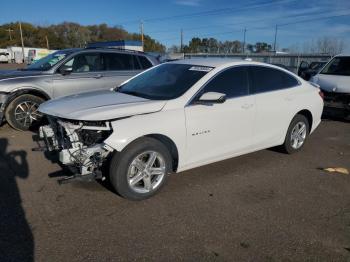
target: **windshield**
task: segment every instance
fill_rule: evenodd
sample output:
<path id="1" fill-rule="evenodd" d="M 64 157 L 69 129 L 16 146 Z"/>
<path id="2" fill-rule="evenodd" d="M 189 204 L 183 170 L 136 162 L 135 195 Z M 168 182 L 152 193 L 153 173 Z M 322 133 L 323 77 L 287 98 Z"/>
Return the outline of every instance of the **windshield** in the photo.
<path id="1" fill-rule="evenodd" d="M 322 69 L 321 74 L 338 75 L 342 75 L 349 76 L 350 74 L 350 57 L 335 57 L 331 62 L 327 64 L 323 70 Z"/>
<path id="2" fill-rule="evenodd" d="M 176 98 L 180 96 L 184 93 L 213 68 L 211 67 L 196 66 L 192 65 L 170 63 L 168 64 L 163 64 L 152 69 L 130 80 L 120 87 L 117 91 L 124 93 L 142 97 L 147 99 L 158 100 L 168 100 Z"/>
<path id="3" fill-rule="evenodd" d="M 62 50 L 63 51 L 58 51 L 44 57 L 45 58 L 40 59 L 27 67 L 26 70 L 36 70 L 43 71 L 48 70 L 50 69 L 60 61 L 72 53 L 72 51 Z"/>

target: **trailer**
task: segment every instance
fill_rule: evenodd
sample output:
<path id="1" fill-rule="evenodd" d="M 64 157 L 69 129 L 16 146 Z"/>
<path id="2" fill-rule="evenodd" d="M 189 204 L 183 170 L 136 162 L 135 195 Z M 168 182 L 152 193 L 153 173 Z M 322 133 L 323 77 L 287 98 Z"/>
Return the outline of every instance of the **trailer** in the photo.
<path id="1" fill-rule="evenodd" d="M 30 64 L 34 63 L 44 57 L 45 57 L 50 54 L 57 51 L 58 50 L 51 50 L 43 48 L 33 48 L 28 51 L 28 56 L 27 63 Z"/>
<path id="2" fill-rule="evenodd" d="M 9 61 L 9 54 L 7 50 L 8 49 L 0 49 L 0 63 L 8 63 Z"/>

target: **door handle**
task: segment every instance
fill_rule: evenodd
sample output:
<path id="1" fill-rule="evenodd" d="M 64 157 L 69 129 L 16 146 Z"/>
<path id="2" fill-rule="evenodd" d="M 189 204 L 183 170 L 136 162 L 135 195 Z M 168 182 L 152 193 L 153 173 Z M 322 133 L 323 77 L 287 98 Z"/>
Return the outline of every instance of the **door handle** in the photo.
<path id="1" fill-rule="evenodd" d="M 103 76 L 102 74 L 98 74 L 93 77 L 97 79 L 104 77 Z"/>
<path id="2" fill-rule="evenodd" d="M 250 104 L 246 103 L 248 104 L 244 104 L 240 107 L 243 109 L 247 109 L 246 110 L 254 106 L 252 105 L 254 104 Z"/>
<path id="3" fill-rule="evenodd" d="M 292 101 L 293 99 L 294 98 L 289 96 L 284 98 L 286 101 Z"/>

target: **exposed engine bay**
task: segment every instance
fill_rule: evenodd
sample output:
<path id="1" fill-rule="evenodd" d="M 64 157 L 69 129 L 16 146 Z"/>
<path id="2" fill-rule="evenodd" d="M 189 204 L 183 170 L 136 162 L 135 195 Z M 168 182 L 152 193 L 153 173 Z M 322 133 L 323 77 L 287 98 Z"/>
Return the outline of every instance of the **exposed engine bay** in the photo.
<path id="1" fill-rule="evenodd" d="M 59 151 L 59 161 L 63 164 L 71 168 L 76 174 L 72 177 L 68 177 L 63 180 L 69 180 L 75 178 L 87 178 L 91 179 L 102 178 L 102 174 L 100 170 L 104 161 L 113 150 L 112 148 L 102 142 L 113 132 L 110 122 L 106 121 L 77 121 L 47 116 L 50 125 L 41 126 L 39 130 L 39 137 L 44 140 L 46 147 L 48 151 Z"/>

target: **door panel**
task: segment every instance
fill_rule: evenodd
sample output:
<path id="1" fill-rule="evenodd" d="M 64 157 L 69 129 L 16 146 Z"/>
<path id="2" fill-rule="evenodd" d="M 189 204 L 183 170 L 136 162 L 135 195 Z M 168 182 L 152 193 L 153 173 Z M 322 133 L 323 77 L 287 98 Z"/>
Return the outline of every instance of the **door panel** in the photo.
<path id="1" fill-rule="evenodd" d="M 255 95 L 256 111 L 256 118 L 254 128 L 254 143 L 258 149 L 274 146 L 282 143 L 287 129 L 293 113 L 294 113 L 293 106 L 295 102 L 295 93 L 299 84 L 298 80 L 290 74 L 284 71 L 268 66 L 250 66 L 249 70 L 249 74 L 251 82 L 252 91 Z"/>
<path id="2" fill-rule="evenodd" d="M 104 77 L 104 67 L 103 58 L 100 53 L 96 52 L 83 52 L 85 53 L 80 53 L 73 57 L 67 62 L 58 69 L 56 74 L 53 76 L 53 80 L 54 98 L 58 97 L 70 95 L 80 93 L 101 90 L 109 88 L 103 81 Z"/>
<path id="3" fill-rule="evenodd" d="M 53 92 L 55 98 L 74 94 L 107 89 L 108 87 L 104 85 L 103 78 L 103 72 L 85 72 L 83 73 L 72 73 L 68 75 L 55 74 L 53 77 Z"/>
<path id="4" fill-rule="evenodd" d="M 252 137 L 255 106 L 254 96 L 249 96 L 249 86 L 247 70 L 246 66 L 237 66 L 231 68 L 225 69 L 216 75 L 199 93 L 191 104 L 185 108 L 187 131 L 187 139 L 188 151 L 187 159 L 192 163 L 209 162 L 214 159 L 218 160 L 234 154 L 239 154 L 250 149 L 252 145 Z M 226 95 L 226 101 L 221 104 L 215 103 L 209 104 L 195 103 L 200 99 L 201 95 L 208 92 L 218 92 Z"/>
<path id="5" fill-rule="evenodd" d="M 291 114 L 293 107 L 294 94 L 293 89 L 287 89 L 283 90 L 265 93 L 255 95 L 256 99 L 255 101 L 256 105 L 256 117 L 254 129 L 254 137 L 255 143 L 257 148 L 265 148 L 277 145 L 281 143 L 281 139 L 284 140 L 285 132 L 286 128 L 290 125 Z"/>
<path id="6" fill-rule="evenodd" d="M 229 99 L 222 104 L 204 105 L 192 105 L 185 108 L 187 135 L 187 159 L 189 159 L 189 164 L 204 162 L 242 152 L 249 151 L 252 145 L 252 128 L 255 110 L 253 95 L 244 97 Z"/>
<path id="7" fill-rule="evenodd" d="M 104 74 L 104 84 L 110 88 L 114 88 L 118 86 L 123 82 L 129 79 L 139 73 L 143 71 L 141 70 L 130 70 L 126 71 L 105 71 Z"/>

